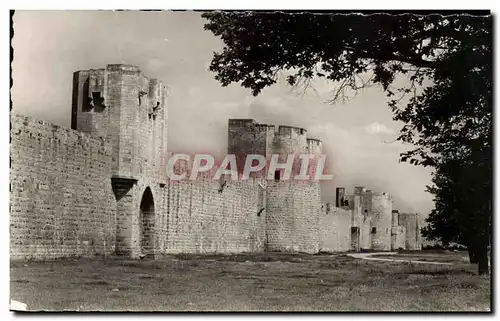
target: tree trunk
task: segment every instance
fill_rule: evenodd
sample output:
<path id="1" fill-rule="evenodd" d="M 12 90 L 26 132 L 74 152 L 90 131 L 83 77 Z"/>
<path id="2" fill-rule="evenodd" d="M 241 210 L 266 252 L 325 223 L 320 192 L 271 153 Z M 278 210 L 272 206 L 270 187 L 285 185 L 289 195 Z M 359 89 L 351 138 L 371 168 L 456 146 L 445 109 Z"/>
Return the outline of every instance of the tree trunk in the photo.
<path id="1" fill-rule="evenodd" d="M 487 245 L 485 244 L 481 244 L 478 248 L 477 252 L 476 253 L 476 257 L 478 264 L 478 274 L 481 275 L 488 275 L 489 273 L 489 265 L 488 252 Z"/>
<path id="2" fill-rule="evenodd" d="M 477 263 L 476 255 L 474 250 L 472 246 L 470 245 L 466 248 L 468 249 L 469 259 L 471 264 L 473 264 Z"/>

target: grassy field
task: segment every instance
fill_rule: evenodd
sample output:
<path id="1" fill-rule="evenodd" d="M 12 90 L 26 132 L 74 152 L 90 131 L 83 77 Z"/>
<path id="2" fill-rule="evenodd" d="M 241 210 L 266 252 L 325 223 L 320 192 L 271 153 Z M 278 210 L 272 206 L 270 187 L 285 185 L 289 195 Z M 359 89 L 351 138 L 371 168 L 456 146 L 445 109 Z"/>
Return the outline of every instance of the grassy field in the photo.
<path id="1" fill-rule="evenodd" d="M 351 258 L 344 255 L 315 255 L 266 253 L 223 256 L 207 256 L 187 255 L 167 256 L 160 260 L 153 261 L 127 260 L 115 258 L 103 260 L 78 259 L 49 262 L 11 262 L 11 298 L 28 304 L 28 310 L 131 311 L 490 311 L 490 279 L 475 275 L 476 266 L 459 262 L 449 266 L 369 261 Z"/>

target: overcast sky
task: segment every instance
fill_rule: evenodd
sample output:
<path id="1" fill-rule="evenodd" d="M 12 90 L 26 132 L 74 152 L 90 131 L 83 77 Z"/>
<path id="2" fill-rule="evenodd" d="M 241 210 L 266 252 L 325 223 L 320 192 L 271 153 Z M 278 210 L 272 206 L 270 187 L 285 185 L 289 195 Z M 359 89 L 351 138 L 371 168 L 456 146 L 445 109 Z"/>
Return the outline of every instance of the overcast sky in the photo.
<path id="1" fill-rule="evenodd" d="M 430 183 L 430 170 L 398 162 L 399 153 L 409 148 L 392 142 L 402 124 L 393 121 L 383 93 L 380 88 L 369 88 L 347 103 L 334 105 L 323 103 L 331 97 L 332 84 L 316 81 L 312 86 L 318 91 L 293 91 L 284 82 L 264 90 L 258 98 L 252 97 L 249 91 L 235 84 L 224 88 L 214 79 L 214 74 L 208 71 L 212 53 L 222 48 L 222 41 L 203 29 L 204 21 L 198 12 L 122 12 L 100 11 L 16 11 L 14 18 L 14 50 L 12 99 L 14 111 L 65 126 L 70 126 L 72 75 L 74 71 L 93 68 L 102 68 L 111 63 L 125 63 L 139 66 L 147 77 L 161 79 L 171 89 L 168 104 L 169 119 L 168 144 L 169 151 L 212 151 L 220 155 L 227 148 L 227 119 L 232 118 L 253 118 L 262 123 L 292 125 L 306 128 L 310 135 L 322 139 L 328 158 L 329 171 L 334 174 L 334 181 L 324 189 L 325 201 L 334 201 L 334 186 L 345 186 L 350 192 L 355 184 L 392 194 L 395 200 L 395 206 L 401 210 L 428 213 L 433 206 L 431 196 L 425 192 L 425 185 Z"/>

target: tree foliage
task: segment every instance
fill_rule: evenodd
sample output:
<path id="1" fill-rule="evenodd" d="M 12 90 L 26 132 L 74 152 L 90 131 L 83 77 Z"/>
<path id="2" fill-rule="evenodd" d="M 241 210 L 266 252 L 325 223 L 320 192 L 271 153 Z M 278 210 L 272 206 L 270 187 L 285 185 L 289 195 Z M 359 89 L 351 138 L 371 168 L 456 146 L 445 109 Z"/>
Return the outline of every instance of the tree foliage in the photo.
<path id="1" fill-rule="evenodd" d="M 427 190 L 435 196 L 435 208 L 427 220 L 429 224 L 423 231 L 426 237 L 446 242 L 473 243 L 481 257 L 479 265 L 484 269 L 485 248 L 491 233 L 492 152 L 492 16 L 395 15 L 317 14 L 210 12 L 202 15 L 207 21 L 205 28 L 221 38 L 225 45 L 221 52 L 214 53 L 210 68 L 223 86 L 236 82 L 249 89 L 256 97 L 264 88 L 276 84 L 280 70 L 288 72 L 287 82 L 292 86 L 316 77 L 326 79 L 337 85 L 332 100 L 333 104 L 348 90 L 356 91 L 370 84 L 380 85 L 385 92 L 395 120 L 404 123 L 397 140 L 415 147 L 401 155 L 401 161 L 435 168 L 433 183 Z M 407 81 L 397 80 L 406 77 Z M 365 75 L 371 76 L 367 81 Z"/>
<path id="2" fill-rule="evenodd" d="M 435 207 L 425 221 L 429 224 L 422 229 L 422 235 L 430 240 L 438 240 L 445 244 L 455 242 L 467 246 L 472 263 L 479 263 L 479 274 L 488 273 L 488 245 L 491 245 L 492 225 L 492 167 L 491 156 L 486 158 L 483 154 L 477 152 L 465 159 L 455 158 L 447 160 L 439 165 L 433 177 L 433 185 L 428 187 L 428 191 L 434 195 Z"/>
<path id="3" fill-rule="evenodd" d="M 357 90 L 371 83 L 381 85 L 388 97 L 388 102 L 394 113 L 394 119 L 405 124 L 397 140 L 415 145 L 415 149 L 403 155 L 401 160 L 424 165 L 435 165 L 442 154 L 459 148 L 464 152 L 470 152 L 470 144 L 490 144 L 492 81 L 492 17 L 426 15 L 392 15 L 380 14 L 372 15 L 306 14 L 235 12 L 210 12 L 202 14 L 208 21 L 204 27 L 221 38 L 225 45 L 222 52 L 214 53 L 210 68 L 224 87 L 236 81 L 257 95 L 266 87 L 276 83 L 280 71 L 286 70 L 291 73 L 287 79 L 290 85 L 316 77 L 330 80 L 339 84 L 333 98 L 337 98 L 347 89 Z M 402 74 L 410 80 L 398 88 L 394 80 Z M 411 97 L 406 105 L 400 106 L 404 95 Z M 363 80 L 362 74 L 372 74 L 369 82 Z M 430 86 L 425 85 L 426 80 L 432 82 Z"/>
<path id="4" fill-rule="evenodd" d="M 437 169 L 432 181 L 433 185 L 428 187 L 428 191 L 434 195 L 435 207 L 427 219 L 428 225 L 423 230 L 423 236 L 429 239 L 438 240 L 445 244 L 454 242 L 467 245 L 480 238 L 488 238 L 491 234 L 491 227 L 492 208 L 491 204 L 492 194 L 491 160 L 470 158 L 466 159 L 451 159 L 447 162 L 440 164 Z"/>

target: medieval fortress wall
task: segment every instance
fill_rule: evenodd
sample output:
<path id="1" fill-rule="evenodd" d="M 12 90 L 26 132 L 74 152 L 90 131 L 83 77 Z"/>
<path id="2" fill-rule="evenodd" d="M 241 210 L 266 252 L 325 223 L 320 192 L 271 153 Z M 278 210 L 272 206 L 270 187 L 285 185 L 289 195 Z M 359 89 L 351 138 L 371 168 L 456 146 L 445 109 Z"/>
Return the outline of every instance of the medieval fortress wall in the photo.
<path id="1" fill-rule="evenodd" d="M 183 181 L 170 184 L 167 199 L 167 208 L 162 217 L 163 221 L 161 224 L 164 228 L 163 239 L 158 248 L 159 252 L 178 253 L 221 253 L 254 252 L 263 251 L 265 244 L 265 215 L 262 211 L 264 200 L 264 190 L 257 181 L 237 182 L 226 181 L 224 185 L 211 179 L 200 179 L 195 181 Z"/>
<path id="2" fill-rule="evenodd" d="M 333 205 L 328 203 L 323 205 L 320 220 L 320 251 L 325 252 L 336 252 L 351 251 L 351 240 L 352 212 L 338 207 L 332 206 Z"/>
<path id="3" fill-rule="evenodd" d="M 10 219 L 10 244 L 11 258 L 40 259 L 62 256 L 79 255 L 86 256 L 112 254 L 115 249 L 116 214 L 117 206 L 110 182 L 111 154 L 103 139 L 69 129 L 17 115 L 11 115 Z"/>
<path id="4" fill-rule="evenodd" d="M 246 181 L 233 181 L 223 176 L 221 181 L 202 176 L 193 181 L 170 181 L 166 175 L 168 110 L 167 103 L 167 89 L 160 80 L 146 78 L 137 67 L 129 65 L 109 65 L 105 68 L 74 72 L 71 130 L 19 115 L 11 115 L 10 223 L 11 259 L 46 259 L 75 256 L 120 255 L 135 257 L 145 254 L 180 253 L 228 253 L 269 251 L 330 252 L 367 249 L 388 250 L 401 248 L 420 249 L 417 215 L 393 211 L 391 196 L 357 187 L 352 195 L 346 195 L 343 187 L 337 190 L 336 205 L 321 203 L 320 183 L 314 180 L 298 181 L 284 181 L 282 170 L 275 171 L 271 180 L 263 176 L 264 171 L 255 173 Z M 309 153 L 312 169 L 321 151 L 321 141 L 307 136 L 307 130 L 298 127 L 264 125 L 248 119 L 230 119 L 228 125 L 228 154 L 237 154 L 238 170 L 243 169 L 246 154 L 265 155 L 280 154 L 280 162 L 285 162 L 287 155 Z"/>

